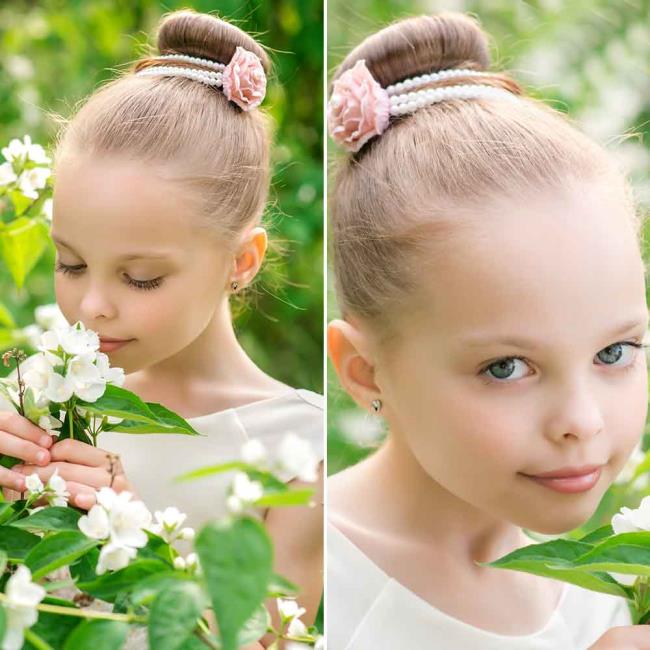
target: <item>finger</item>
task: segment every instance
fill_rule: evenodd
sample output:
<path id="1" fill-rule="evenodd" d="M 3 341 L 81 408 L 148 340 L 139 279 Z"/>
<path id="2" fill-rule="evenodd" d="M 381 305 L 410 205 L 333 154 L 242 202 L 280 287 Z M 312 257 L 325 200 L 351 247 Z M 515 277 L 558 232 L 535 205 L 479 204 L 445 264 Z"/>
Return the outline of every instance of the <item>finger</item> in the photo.
<path id="1" fill-rule="evenodd" d="M 77 464 L 95 467 L 103 467 L 107 469 L 111 468 L 111 456 L 116 456 L 107 451 L 77 440 L 66 439 L 54 444 L 50 451 L 52 461 L 66 461 Z"/>
<path id="2" fill-rule="evenodd" d="M 99 488 L 110 484 L 110 475 L 104 468 L 91 467 L 64 462 L 53 462 L 45 467 L 40 467 L 33 465 L 18 465 L 14 466 L 18 472 L 26 476 L 36 473 L 43 482 L 46 482 L 54 473 L 58 468 L 58 473 L 66 482 L 71 481 L 85 484 L 93 488 Z"/>
<path id="3" fill-rule="evenodd" d="M 51 447 L 53 442 L 52 436 L 23 416 L 18 413 L 9 411 L 0 411 L 0 431 L 19 437 L 46 448 Z"/>
<path id="4" fill-rule="evenodd" d="M 42 466 L 47 464 L 50 459 L 50 452 L 42 447 L 32 442 L 28 441 L 6 432 L 0 430 L 0 454 L 9 455 L 24 461 Z"/>
<path id="5" fill-rule="evenodd" d="M 97 503 L 96 498 L 96 491 L 86 485 L 72 481 L 67 483 L 67 488 L 70 493 L 69 502 L 71 504 L 85 510 L 89 510 Z"/>
<path id="6" fill-rule="evenodd" d="M 0 467 L 0 486 L 9 490 L 14 490 L 20 493 L 26 489 L 25 480 L 25 476 L 16 470 Z M 20 499 L 20 496 L 16 497 Z"/>

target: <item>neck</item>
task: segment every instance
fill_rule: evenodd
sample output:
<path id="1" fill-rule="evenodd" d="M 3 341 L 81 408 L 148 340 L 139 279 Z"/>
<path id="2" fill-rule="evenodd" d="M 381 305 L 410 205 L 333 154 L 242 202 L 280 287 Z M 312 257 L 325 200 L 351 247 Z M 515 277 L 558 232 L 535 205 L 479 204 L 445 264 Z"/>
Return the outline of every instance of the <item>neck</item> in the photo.
<path id="1" fill-rule="evenodd" d="M 235 336 L 228 300 L 224 299 L 216 309 L 212 318 L 198 337 L 182 350 L 159 362 L 128 375 L 127 381 L 134 386 L 154 386 L 162 392 L 167 387 L 173 388 L 176 393 L 183 393 L 185 388 L 189 391 L 198 384 L 231 391 L 243 386 L 252 392 L 277 390 L 282 384 L 265 374 L 248 356 Z"/>
<path id="2" fill-rule="evenodd" d="M 448 491 L 425 472 L 408 447 L 398 436 L 390 433 L 388 438 L 379 450 L 358 467 L 361 471 L 359 494 L 364 509 L 363 513 L 357 513 L 363 526 L 372 529 L 379 529 L 390 535 L 405 536 L 412 540 L 429 544 L 447 557 L 455 557 L 462 562 L 491 561 L 523 545 L 526 538 L 519 527 L 506 520 L 495 517 L 479 509 Z M 480 572 L 485 568 L 476 567 Z"/>

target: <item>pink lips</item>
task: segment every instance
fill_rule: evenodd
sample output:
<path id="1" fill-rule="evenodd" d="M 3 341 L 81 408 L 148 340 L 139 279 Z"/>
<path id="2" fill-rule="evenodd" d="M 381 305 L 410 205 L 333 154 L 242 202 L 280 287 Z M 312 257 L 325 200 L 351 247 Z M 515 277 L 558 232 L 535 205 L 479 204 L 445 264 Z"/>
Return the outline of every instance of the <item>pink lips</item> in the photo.
<path id="1" fill-rule="evenodd" d="M 594 487 L 597 483 L 600 477 L 603 464 L 599 465 L 592 465 L 580 467 L 567 467 L 537 475 L 532 475 L 522 474 L 530 479 L 556 491 L 564 493 L 577 493 L 586 491 Z"/>
<path id="2" fill-rule="evenodd" d="M 100 338 L 100 351 L 105 353 L 116 350 L 122 347 L 134 339 L 124 340 L 104 338 Z"/>

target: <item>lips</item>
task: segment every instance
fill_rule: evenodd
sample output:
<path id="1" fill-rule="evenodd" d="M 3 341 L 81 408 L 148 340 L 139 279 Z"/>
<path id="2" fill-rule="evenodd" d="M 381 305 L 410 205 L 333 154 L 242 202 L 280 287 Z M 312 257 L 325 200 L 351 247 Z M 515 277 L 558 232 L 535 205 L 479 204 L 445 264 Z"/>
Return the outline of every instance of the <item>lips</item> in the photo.
<path id="1" fill-rule="evenodd" d="M 577 467 L 565 467 L 543 473 L 535 474 L 525 474 L 528 476 L 536 478 L 568 478 L 589 475 L 601 467 L 602 467 L 603 463 L 598 464 L 594 464 Z"/>
<path id="2" fill-rule="evenodd" d="M 118 342 L 125 342 L 132 339 L 122 339 L 106 337 L 101 336 L 99 337 L 100 341 L 109 343 Z"/>

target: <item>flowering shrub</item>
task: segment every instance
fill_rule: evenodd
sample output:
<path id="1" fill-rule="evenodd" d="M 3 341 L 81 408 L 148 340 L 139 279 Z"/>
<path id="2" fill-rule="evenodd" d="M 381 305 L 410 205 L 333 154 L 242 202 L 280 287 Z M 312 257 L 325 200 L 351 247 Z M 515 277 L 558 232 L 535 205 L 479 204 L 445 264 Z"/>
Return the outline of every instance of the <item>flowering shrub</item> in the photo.
<path id="1" fill-rule="evenodd" d="M 315 627 L 308 628 L 299 618 L 305 611 L 293 600 L 297 587 L 272 571 L 273 544 L 254 509 L 309 504 L 313 489 L 292 490 L 274 472 L 288 471 L 306 480 L 315 480 L 318 459 L 302 438 L 289 432 L 281 444 L 281 455 L 271 462 L 263 445 L 252 440 L 245 444 L 240 460 L 200 469 L 180 477 L 184 480 L 220 472 L 235 471 L 227 499 L 229 515 L 196 531 L 183 525 L 187 516 L 171 506 L 151 514 L 144 503 L 134 499 L 131 493 L 104 487 L 96 492 L 96 504 L 86 513 L 68 505 L 66 482 L 55 472 L 45 485 L 35 473 L 26 479 L 27 489 L 20 500 L 0 503 L 0 635 L 2 650 L 19 649 L 25 641 L 38 648 L 122 647 L 131 629 L 146 629 L 150 648 L 220 648 L 232 650 L 272 632 L 290 648 L 325 647 Z M 97 334 L 80 324 L 43 331 L 25 372 L 20 371 L 25 354 L 17 349 L 4 354 L 5 363 L 16 361 L 16 376 L 0 380 L 0 392 L 15 406 L 19 413 L 60 438 L 69 437 L 95 445 L 101 431 L 112 430 L 126 433 L 165 432 L 193 435 L 197 433 L 184 419 L 159 404 L 145 402 L 120 386 L 125 376 L 121 368 L 111 368 L 107 356 L 99 352 Z M 264 601 L 276 597 L 281 617 L 280 629 L 274 629 Z M 79 591 L 73 599 L 54 596 L 57 589 L 68 586 Z M 51 573 L 67 567 L 70 578 L 52 583 Z M 175 546 L 179 539 L 193 544 L 193 550 L 184 556 Z M 111 605 L 111 611 L 91 607 L 94 602 Z M 212 614 L 217 621 L 218 633 L 208 623 Z"/>

